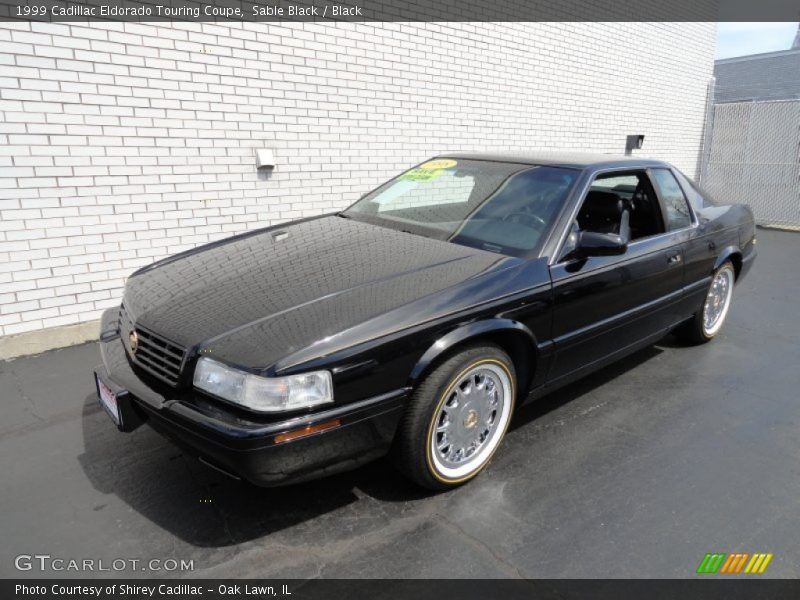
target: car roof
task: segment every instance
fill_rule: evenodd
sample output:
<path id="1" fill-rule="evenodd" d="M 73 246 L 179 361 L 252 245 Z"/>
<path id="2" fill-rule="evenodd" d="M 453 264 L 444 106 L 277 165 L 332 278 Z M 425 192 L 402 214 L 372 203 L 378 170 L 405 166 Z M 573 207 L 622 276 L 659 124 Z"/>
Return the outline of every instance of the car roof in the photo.
<path id="1" fill-rule="evenodd" d="M 439 155 L 439 158 L 449 158 L 519 163 L 523 164 L 557 166 L 584 169 L 590 167 L 594 169 L 617 168 L 623 168 L 670 167 L 663 161 L 630 156 L 573 152 L 542 152 L 532 153 L 458 152 Z"/>

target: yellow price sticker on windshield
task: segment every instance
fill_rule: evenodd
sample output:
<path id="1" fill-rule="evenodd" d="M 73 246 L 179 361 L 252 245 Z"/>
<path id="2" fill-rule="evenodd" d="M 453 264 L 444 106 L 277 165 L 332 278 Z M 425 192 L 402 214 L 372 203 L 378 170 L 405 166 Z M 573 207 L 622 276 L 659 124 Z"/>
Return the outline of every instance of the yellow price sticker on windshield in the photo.
<path id="1" fill-rule="evenodd" d="M 443 172 L 441 169 L 437 170 L 431 170 L 419 168 L 415 168 L 407 172 L 400 177 L 401 180 L 422 182 L 429 181 L 439 176 Z"/>
<path id="2" fill-rule="evenodd" d="M 438 170 L 451 168 L 457 166 L 457 161 L 450 159 L 436 159 L 427 162 L 419 166 L 418 169 L 429 170 Z"/>

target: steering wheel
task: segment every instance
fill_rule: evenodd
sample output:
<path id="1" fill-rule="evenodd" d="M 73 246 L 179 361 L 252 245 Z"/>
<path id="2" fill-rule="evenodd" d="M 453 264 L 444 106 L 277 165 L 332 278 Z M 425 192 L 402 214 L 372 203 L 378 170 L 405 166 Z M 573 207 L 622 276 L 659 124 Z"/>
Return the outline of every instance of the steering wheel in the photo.
<path id="1" fill-rule="evenodd" d="M 503 222 L 508 221 L 518 223 L 521 221 L 527 221 L 529 227 L 537 229 L 546 228 L 546 222 L 539 216 L 523 212 L 513 212 L 503 217 Z"/>

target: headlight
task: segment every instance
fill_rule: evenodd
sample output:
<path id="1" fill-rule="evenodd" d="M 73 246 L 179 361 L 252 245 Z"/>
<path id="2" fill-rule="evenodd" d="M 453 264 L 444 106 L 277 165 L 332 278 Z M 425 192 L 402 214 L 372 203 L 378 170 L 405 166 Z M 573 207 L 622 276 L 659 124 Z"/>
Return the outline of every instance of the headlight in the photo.
<path id="1" fill-rule="evenodd" d="M 197 363 L 194 374 L 193 383 L 195 387 L 222 398 L 254 410 L 265 412 L 276 412 L 300 409 L 333 402 L 333 394 L 331 376 L 328 371 L 319 371 L 282 377 L 270 378 L 262 377 L 235 369 L 209 358 L 203 357 Z"/>

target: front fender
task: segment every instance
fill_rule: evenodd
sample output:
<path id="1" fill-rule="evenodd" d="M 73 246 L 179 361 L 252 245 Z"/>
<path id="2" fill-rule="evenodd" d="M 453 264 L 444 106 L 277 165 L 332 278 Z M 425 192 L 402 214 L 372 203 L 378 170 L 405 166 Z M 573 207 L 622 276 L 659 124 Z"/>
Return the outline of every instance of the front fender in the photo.
<path id="1" fill-rule="evenodd" d="M 462 325 L 444 335 L 428 348 L 413 368 L 409 378 L 409 384 L 413 388 L 430 366 L 441 356 L 456 346 L 465 342 L 488 334 L 503 333 L 512 333 L 522 338 L 530 345 L 532 354 L 536 348 L 536 338 L 529 328 L 519 321 L 503 318 L 492 318 L 472 322 Z"/>

